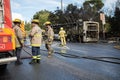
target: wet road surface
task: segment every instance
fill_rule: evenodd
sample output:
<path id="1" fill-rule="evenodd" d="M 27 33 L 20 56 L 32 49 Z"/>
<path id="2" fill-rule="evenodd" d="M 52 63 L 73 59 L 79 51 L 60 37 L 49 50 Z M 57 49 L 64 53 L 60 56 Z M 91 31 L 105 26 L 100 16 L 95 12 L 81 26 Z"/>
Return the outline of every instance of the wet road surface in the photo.
<path id="1" fill-rule="evenodd" d="M 64 57 L 58 54 L 54 54 L 52 58 L 47 58 L 47 52 L 43 51 L 41 51 L 42 57 L 41 64 L 37 64 L 31 65 L 29 64 L 30 60 L 31 59 L 25 59 L 23 60 L 23 64 L 19 66 L 14 65 L 14 63 L 8 65 L 7 70 L 5 71 L 0 71 L 0 80 L 120 80 L 120 64 L 114 64 L 106 62 L 99 61 L 88 59 L 81 58 L 79 59 Z M 113 48 L 113 44 L 109 44 L 105 43 L 106 44 L 100 43 L 102 44 L 88 43 L 82 43 L 84 44 L 76 43 L 68 43 L 67 46 L 67 53 L 76 55 L 81 56 L 86 56 L 109 57 L 113 57 L 120 58 L 120 50 L 115 49 Z M 59 45 L 56 41 L 52 48 L 56 49 L 54 50 L 60 53 L 61 49 L 58 45 Z M 30 49 L 25 49 L 29 52 L 30 52 Z M 43 45 L 41 48 L 44 49 L 45 49 Z M 23 54 L 26 55 L 26 54 L 23 50 Z M 120 62 L 120 60 L 117 60 L 117 62 Z"/>

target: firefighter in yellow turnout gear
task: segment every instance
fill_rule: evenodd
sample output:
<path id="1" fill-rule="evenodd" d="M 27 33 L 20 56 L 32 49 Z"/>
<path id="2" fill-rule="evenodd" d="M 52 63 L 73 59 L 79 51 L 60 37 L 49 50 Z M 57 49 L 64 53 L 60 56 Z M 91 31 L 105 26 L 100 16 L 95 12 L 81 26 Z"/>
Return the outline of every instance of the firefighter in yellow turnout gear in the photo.
<path id="1" fill-rule="evenodd" d="M 35 19 L 33 19 L 31 23 L 32 28 L 30 34 L 29 35 L 31 43 L 32 49 L 32 54 L 33 56 L 31 61 L 30 64 L 39 63 L 40 63 L 40 55 L 41 57 L 40 52 L 40 47 L 42 43 L 42 31 L 40 27 L 39 26 L 39 20 Z"/>
<path id="2" fill-rule="evenodd" d="M 24 21 L 21 21 L 20 27 L 22 32 L 23 38 L 26 39 L 26 34 Z"/>
<path id="3" fill-rule="evenodd" d="M 16 48 L 15 53 L 17 57 L 17 61 L 14 63 L 18 65 L 22 64 L 20 56 L 21 56 L 22 46 L 23 48 L 24 43 L 21 29 L 20 28 L 21 20 L 20 19 L 16 19 L 12 22 L 14 23 L 13 29 L 15 33 L 16 38 L 15 39 L 15 46 Z"/>
<path id="4" fill-rule="evenodd" d="M 51 22 L 47 21 L 48 22 L 44 22 L 46 23 L 44 24 L 46 29 L 45 34 L 46 37 L 45 42 L 46 49 L 48 50 L 48 57 L 51 57 L 52 53 L 54 52 L 51 46 L 53 42 L 54 37 L 54 33 L 52 28 L 51 27 Z"/>
<path id="5" fill-rule="evenodd" d="M 65 36 L 66 38 L 66 33 L 64 29 L 62 28 L 64 27 L 61 27 L 59 32 L 59 36 L 61 41 L 61 45 L 64 46 L 66 45 L 66 39 Z"/>

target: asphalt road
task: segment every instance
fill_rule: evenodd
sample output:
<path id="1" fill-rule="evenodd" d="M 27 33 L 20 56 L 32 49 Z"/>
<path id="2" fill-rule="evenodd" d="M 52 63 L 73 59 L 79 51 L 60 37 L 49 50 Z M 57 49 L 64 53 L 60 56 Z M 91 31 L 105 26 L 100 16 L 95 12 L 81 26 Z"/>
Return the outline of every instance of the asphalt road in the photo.
<path id="1" fill-rule="evenodd" d="M 80 59 L 74 58 L 70 58 L 59 55 L 54 53 L 52 58 L 47 58 L 47 52 L 45 51 L 41 51 L 42 58 L 41 60 L 41 64 L 37 64 L 31 65 L 29 63 L 30 59 L 23 59 L 23 64 L 19 66 L 14 65 L 14 63 L 9 64 L 6 71 L 0 71 L 0 80 L 120 80 L 120 64 L 115 64 L 107 62 L 98 61 L 89 59 L 81 58 Z M 113 46 L 115 44 L 101 43 L 96 44 L 94 43 L 68 43 L 66 49 L 67 54 L 71 54 L 79 56 L 105 57 L 111 57 L 120 58 L 120 50 L 114 49 Z M 64 49 L 60 47 L 58 42 L 56 42 L 52 45 L 56 53 L 57 52 L 61 52 L 61 49 Z M 103 58 L 103 60 L 106 60 L 120 62 L 120 60 L 113 59 L 109 59 Z M 30 55 L 26 54 L 23 50 L 22 55 L 22 57 L 28 56 Z M 31 53 L 30 48 L 24 48 L 30 53 Z M 45 49 L 43 45 L 41 48 L 41 49 Z"/>

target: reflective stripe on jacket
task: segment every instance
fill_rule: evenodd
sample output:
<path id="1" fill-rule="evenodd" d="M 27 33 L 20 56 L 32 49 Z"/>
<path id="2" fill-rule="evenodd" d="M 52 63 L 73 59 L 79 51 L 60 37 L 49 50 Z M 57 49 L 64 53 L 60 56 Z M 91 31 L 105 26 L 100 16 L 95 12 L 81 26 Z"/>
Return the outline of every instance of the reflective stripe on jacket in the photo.
<path id="1" fill-rule="evenodd" d="M 31 39 L 31 46 L 40 47 L 42 43 L 42 31 L 40 27 L 38 26 L 34 26 L 31 31 L 30 33 Z"/>

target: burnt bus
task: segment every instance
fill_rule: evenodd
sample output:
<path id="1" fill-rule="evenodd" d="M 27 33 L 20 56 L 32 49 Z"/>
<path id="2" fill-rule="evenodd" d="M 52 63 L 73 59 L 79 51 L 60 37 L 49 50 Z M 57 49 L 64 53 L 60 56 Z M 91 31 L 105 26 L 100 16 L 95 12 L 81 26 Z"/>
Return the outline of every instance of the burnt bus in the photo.
<path id="1" fill-rule="evenodd" d="M 78 24 L 80 23 L 70 23 L 64 24 L 54 25 L 53 28 L 55 32 L 55 34 L 59 35 L 58 34 L 61 26 L 62 27 L 63 27 L 67 34 L 67 38 L 66 36 L 67 41 L 74 42 L 82 42 L 80 43 L 85 42 L 97 42 L 99 39 L 99 23 L 98 22 L 90 21 L 83 21 L 85 22 Z M 55 35 L 55 40 L 58 39 L 58 37 L 57 39 Z"/>
<path id="2" fill-rule="evenodd" d="M 98 22 L 90 21 L 84 21 L 83 24 L 83 35 L 84 33 L 83 37 L 83 41 L 86 42 L 98 42 L 99 38 L 99 23 Z"/>

